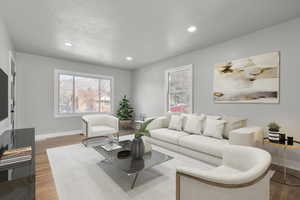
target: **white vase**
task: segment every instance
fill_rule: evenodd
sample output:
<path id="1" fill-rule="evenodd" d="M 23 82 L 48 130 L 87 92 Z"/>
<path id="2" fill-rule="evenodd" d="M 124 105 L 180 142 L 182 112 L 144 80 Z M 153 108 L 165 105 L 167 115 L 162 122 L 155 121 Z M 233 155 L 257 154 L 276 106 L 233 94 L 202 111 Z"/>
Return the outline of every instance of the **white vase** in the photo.
<path id="1" fill-rule="evenodd" d="M 142 137 L 144 145 L 144 153 L 147 153 L 152 151 L 152 146 L 147 140 L 145 137 Z"/>

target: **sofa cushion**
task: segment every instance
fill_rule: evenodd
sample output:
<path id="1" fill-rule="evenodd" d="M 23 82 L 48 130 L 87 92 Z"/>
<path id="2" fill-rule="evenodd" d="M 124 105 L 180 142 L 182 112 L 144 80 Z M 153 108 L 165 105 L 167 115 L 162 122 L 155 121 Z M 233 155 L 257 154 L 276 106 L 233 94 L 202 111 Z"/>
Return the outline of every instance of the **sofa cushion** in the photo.
<path id="1" fill-rule="evenodd" d="M 222 140 L 214 138 L 208 137 L 201 135 L 190 135 L 188 136 L 179 138 L 179 145 L 183 147 L 185 147 L 191 149 L 195 151 L 201 152 L 215 156 L 220 157 L 222 157 L 222 153 L 225 146 L 228 145 L 228 140 Z"/>
<path id="2" fill-rule="evenodd" d="M 183 129 L 186 132 L 196 134 L 201 134 L 203 127 L 202 129 L 204 118 L 206 117 L 202 114 L 203 115 L 196 115 L 188 114 L 190 115 L 186 115 L 185 120 L 186 121 L 184 126 Z"/>
<path id="3" fill-rule="evenodd" d="M 165 115 L 166 119 L 164 124 L 164 128 L 168 128 L 171 118 L 173 115 L 181 115 L 181 113 L 179 112 L 169 112 L 165 113 Z"/>
<path id="4" fill-rule="evenodd" d="M 163 129 L 158 129 L 150 130 L 150 133 L 151 137 L 167 142 L 178 145 L 178 139 L 185 136 L 187 136 L 190 134 L 180 131 L 178 131 L 165 128 L 161 128 Z"/>
<path id="5" fill-rule="evenodd" d="M 204 118 L 202 129 L 202 134 L 204 132 L 206 125 L 207 120 L 210 119 L 221 120 L 222 118 L 222 116 L 216 115 L 205 115 L 205 120 Z"/>
<path id="6" fill-rule="evenodd" d="M 110 135 L 117 132 L 117 130 L 113 128 L 106 126 L 95 126 L 91 127 L 91 130 L 92 136 L 99 136 Z"/>
<path id="7" fill-rule="evenodd" d="M 203 135 L 212 137 L 220 139 L 222 139 L 223 135 L 224 128 L 226 121 L 222 120 L 208 119 L 210 118 L 206 119 L 206 126 Z"/>
<path id="8" fill-rule="evenodd" d="M 167 128 L 172 129 L 179 131 L 183 130 L 182 129 L 182 127 L 183 117 L 180 115 L 173 115 L 171 118 L 171 120 L 169 124 L 169 127 Z"/>

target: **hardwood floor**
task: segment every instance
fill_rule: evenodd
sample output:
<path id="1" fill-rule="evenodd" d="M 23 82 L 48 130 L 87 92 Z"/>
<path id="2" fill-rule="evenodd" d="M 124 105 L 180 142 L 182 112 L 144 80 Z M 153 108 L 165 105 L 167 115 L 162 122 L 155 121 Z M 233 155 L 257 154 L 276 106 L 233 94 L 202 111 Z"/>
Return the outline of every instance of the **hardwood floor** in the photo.
<path id="1" fill-rule="evenodd" d="M 46 140 L 37 142 L 36 147 L 36 200 L 58 200 L 57 194 L 54 181 L 51 170 L 46 151 L 48 148 L 52 148 L 61 146 L 65 146 L 80 143 L 84 136 L 80 135 L 74 135 L 70 136 L 66 136 L 48 139 Z M 271 193 L 271 200 L 300 200 L 300 187 L 293 187 L 280 184 L 272 181 L 270 189 Z M 289 170 L 289 172 L 297 176 L 300 176 L 300 171 Z M 278 166 L 272 166 L 273 169 L 278 168 Z M 120 135 L 128 134 L 128 132 L 125 132 Z"/>
<path id="2" fill-rule="evenodd" d="M 36 145 L 36 199 L 39 200 L 58 200 L 58 198 L 55 186 L 54 180 L 52 176 L 51 169 L 48 159 L 46 150 L 49 148 L 52 148 L 61 146 L 65 146 L 73 144 L 80 143 L 84 136 L 80 135 L 74 135 L 70 136 L 66 136 L 54 138 L 49 139 L 37 142 Z"/>

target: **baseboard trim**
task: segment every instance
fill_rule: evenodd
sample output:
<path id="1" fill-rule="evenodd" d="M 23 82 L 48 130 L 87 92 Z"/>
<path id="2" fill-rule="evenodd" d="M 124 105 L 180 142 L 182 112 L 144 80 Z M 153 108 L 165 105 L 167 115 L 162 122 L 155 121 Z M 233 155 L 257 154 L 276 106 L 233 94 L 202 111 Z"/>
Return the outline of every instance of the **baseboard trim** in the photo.
<path id="1" fill-rule="evenodd" d="M 40 134 L 35 136 L 35 141 L 39 141 L 44 140 L 51 138 L 59 137 L 62 136 L 75 135 L 79 134 L 83 132 L 82 130 L 72 130 L 70 131 L 58 132 L 54 133 Z"/>

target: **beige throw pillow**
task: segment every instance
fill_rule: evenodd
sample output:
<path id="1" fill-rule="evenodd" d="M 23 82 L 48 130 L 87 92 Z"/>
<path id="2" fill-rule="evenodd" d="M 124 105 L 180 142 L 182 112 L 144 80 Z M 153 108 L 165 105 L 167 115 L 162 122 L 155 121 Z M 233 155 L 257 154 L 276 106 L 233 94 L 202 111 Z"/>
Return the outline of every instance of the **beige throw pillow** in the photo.
<path id="1" fill-rule="evenodd" d="M 197 134 L 201 134 L 202 132 L 203 122 L 205 117 L 202 113 L 201 115 L 186 115 L 186 121 L 184 127 L 184 131 L 190 133 Z"/>
<path id="2" fill-rule="evenodd" d="M 220 139 L 222 139 L 223 135 L 224 128 L 226 121 L 222 120 L 219 120 L 207 118 L 206 121 L 206 126 L 203 135 Z"/>
<path id="3" fill-rule="evenodd" d="M 169 125 L 169 127 L 167 128 L 176 130 L 181 131 L 182 129 L 182 121 L 183 121 L 181 116 L 179 115 L 172 115 L 171 118 Z"/>

